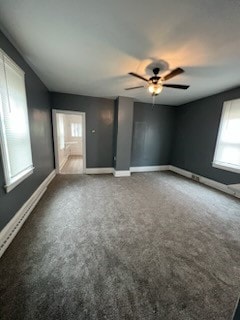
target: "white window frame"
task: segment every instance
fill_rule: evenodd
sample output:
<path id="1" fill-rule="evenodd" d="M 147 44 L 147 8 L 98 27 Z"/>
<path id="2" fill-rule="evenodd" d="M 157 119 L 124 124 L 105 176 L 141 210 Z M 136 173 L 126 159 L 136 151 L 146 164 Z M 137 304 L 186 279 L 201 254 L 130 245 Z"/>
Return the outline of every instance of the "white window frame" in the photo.
<path id="1" fill-rule="evenodd" d="M 223 107 L 221 116 L 220 123 L 218 131 L 217 141 L 215 147 L 214 158 L 212 164 L 213 167 L 216 168 L 236 173 L 240 173 L 240 166 L 238 166 L 228 163 L 219 162 L 216 157 L 218 148 L 221 142 L 220 136 L 224 125 L 224 118 L 226 111 L 227 107 L 228 109 L 228 105 L 231 101 L 238 100 L 240 104 L 240 99 L 235 99 L 233 100 L 225 101 Z"/>
<path id="2" fill-rule="evenodd" d="M 11 191 L 12 190 L 23 181 L 33 173 L 34 169 L 33 164 L 32 164 L 27 168 L 18 174 L 14 177 L 11 177 L 11 173 L 9 159 L 7 149 L 6 137 L 4 120 L 3 113 L 3 109 L 1 95 L 1 91 L 0 93 L 0 147 L 2 156 L 3 168 L 4 170 L 5 186 L 4 186 L 7 193 Z M 24 80 L 25 78 L 25 72 L 6 54 L 1 48 L 0 50 L 0 54 L 6 57 L 13 63 L 16 68 L 17 69 L 23 74 Z M 26 85 L 25 87 L 25 98 L 26 96 Z M 29 135 L 30 133 L 30 129 L 28 124 Z M 26 105 L 27 103 L 27 97 L 26 99 Z M 30 145 L 31 147 L 31 142 Z"/>

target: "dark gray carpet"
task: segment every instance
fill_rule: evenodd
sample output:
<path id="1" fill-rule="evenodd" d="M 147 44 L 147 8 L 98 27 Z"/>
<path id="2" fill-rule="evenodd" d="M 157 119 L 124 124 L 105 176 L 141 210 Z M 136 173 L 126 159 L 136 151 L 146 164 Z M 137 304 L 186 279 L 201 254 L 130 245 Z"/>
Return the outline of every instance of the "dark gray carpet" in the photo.
<path id="1" fill-rule="evenodd" d="M 231 319 L 240 292 L 240 201 L 236 199 L 176 175 L 166 172 L 158 173 L 135 174 L 126 178 L 115 178 L 110 175 L 96 176 L 58 176 L 51 184 L 48 190 L 0 261 L 0 320 L 37 319 L 87 319 L 127 319 L 226 320 Z"/>

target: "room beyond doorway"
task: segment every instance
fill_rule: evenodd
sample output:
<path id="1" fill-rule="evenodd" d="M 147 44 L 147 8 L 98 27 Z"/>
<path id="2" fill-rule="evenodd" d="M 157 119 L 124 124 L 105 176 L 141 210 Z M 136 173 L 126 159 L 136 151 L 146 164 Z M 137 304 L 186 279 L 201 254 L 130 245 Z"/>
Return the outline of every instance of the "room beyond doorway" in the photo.
<path id="1" fill-rule="evenodd" d="M 62 168 L 59 173 L 64 174 L 83 174 L 83 159 L 81 155 L 69 155 L 67 160 Z"/>
<path id="2" fill-rule="evenodd" d="M 53 123 L 54 139 L 55 159 L 56 169 L 57 173 L 62 174 L 84 174 L 86 166 L 85 137 L 85 113 L 71 111 L 53 110 Z"/>

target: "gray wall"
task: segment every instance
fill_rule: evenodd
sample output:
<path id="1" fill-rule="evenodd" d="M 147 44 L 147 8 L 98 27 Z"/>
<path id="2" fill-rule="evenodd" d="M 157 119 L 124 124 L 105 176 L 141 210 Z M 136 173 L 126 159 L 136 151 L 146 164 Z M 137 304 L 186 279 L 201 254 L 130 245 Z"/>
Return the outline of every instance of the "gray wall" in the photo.
<path id="1" fill-rule="evenodd" d="M 225 184 L 229 184 L 240 183 L 240 175 L 212 167 L 213 158 L 223 104 L 224 101 L 233 99 L 240 98 L 240 88 L 239 88 L 218 94 L 181 106 L 176 109 L 176 123 L 174 143 L 172 149 L 171 164 L 173 165 Z"/>
<path id="2" fill-rule="evenodd" d="M 134 103 L 132 98 L 122 97 L 117 98 L 117 106 L 115 114 L 115 118 L 117 118 L 117 133 L 116 140 L 117 138 L 116 145 L 116 154 L 115 170 L 129 170 L 131 162 L 131 149 L 132 143 L 133 121 L 133 113 Z"/>
<path id="3" fill-rule="evenodd" d="M 33 162 L 35 168 L 34 173 L 6 195 L 4 185 L 5 185 L 1 154 L 0 152 L 0 230 L 5 226 L 19 209 L 33 193 L 42 182 L 54 168 L 53 154 L 52 137 L 51 114 L 50 110 L 49 95 L 47 89 L 23 59 L 14 47 L 0 31 L 0 47 L 25 71 L 27 100 L 30 126 L 30 131 L 32 148 Z"/>
<path id="4" fill-rule="evenodd" d="M 87 164 L 87 168 L 109 167 L 113 167 L 113 135 L 114 113 L 114 106 L 115 102 L 114 100 L 101 98 L 77 95 L 51 92 L 51 107 L 54 109 L 68 110 L 86 112 L 86 142 Z M 96 132 L 92 134 L 91 130 L 95 130 Z"/>
<path id="5" fill-rule="evenodd" d="M 151 104 L 145 103 L 134 103 L 133 133 L 131 166 L 145 166 L 164 165 L 168 165 L 170 160 L 170 153 L 174 129 L 175 119 L 175 107 L 171 107 L 162 105 L 155 105 L 153 108 Z"/>

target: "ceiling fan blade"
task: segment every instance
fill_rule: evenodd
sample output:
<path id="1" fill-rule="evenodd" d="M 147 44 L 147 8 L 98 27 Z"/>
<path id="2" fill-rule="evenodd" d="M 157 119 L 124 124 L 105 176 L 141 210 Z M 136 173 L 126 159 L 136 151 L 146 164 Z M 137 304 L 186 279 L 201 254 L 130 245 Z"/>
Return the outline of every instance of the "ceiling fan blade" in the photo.
<path id="1" fill-rule="evenodd" d="M 191 86 L 187 85 L 183 85 L 171 84 L 164 84 L 161 86 L 165 87 L 178 89 L 182 89 L 185 90 L 189 88 Z"/>
<path id="2" fill-rule="evenodd" d="M 125 88 L 125 90 L 131 90 L 140 88 L 144 88 L 144 86 L 135 86 L 137 87 Z"/>
<path id="3" fill-rule="evenodd" d="M 168 80 L 184 72 L 184 70 L 180 68 L 177 68 L 175 69 L 165 76 L 163 78 L 164 81 Z"/>
<path id="4" fill-rule="evenodd" d="M 128 74 L 131 75 L 140 79 L 148 82 L 149 81 L 145 78 L 135 73 L 131 72 Z"/>

